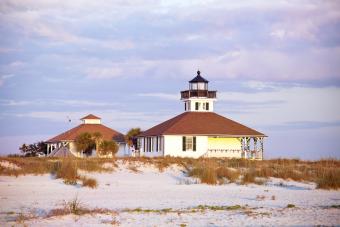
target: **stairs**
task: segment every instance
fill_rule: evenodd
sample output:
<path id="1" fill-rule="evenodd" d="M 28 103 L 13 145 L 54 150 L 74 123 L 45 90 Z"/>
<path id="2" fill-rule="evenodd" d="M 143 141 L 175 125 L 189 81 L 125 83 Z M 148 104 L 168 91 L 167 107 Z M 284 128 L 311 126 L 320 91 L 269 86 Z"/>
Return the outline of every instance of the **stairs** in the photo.
<path id="1" fill-rule="evenodd" d="M 69 150 L 67 146 L 65 146 L 67 145 L 63 146 L 59 148 L 54 149 L 48 156 L 49 157 L 75 157 Z"/>

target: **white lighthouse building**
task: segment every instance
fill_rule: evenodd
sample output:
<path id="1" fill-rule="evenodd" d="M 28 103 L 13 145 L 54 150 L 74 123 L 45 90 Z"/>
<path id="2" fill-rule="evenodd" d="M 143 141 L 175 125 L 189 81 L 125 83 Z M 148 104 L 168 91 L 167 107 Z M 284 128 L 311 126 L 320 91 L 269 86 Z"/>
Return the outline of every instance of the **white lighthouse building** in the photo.
<path id="1" fill-rule="evenodd" d="M 138 148 L 139 152 L 135 155 L 152 157 L 163 156 L 191 157 L 195 158 L 204 157 L 224 157 L 254 159 L 263 159 L 263 146 L 264 134 L 239 123 L 214 113 L 214 103 L 216 100 L 216 91 L 209 90 L 208 85 L 208 81 L 202 77 L 200 71 L 197 71 L 197 76 L 189 81 L 189 89 L 181 92 L 181 99 L 184 103 L 184 113 L 157 125 L 141 133 L 138 138 Z"/>

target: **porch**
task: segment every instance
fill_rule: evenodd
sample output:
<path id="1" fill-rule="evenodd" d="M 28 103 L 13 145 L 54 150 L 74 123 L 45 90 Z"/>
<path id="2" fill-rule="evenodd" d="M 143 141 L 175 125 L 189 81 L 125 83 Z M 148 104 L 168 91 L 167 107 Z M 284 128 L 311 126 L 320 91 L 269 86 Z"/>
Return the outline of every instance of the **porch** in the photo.
<path id="1" fill-rule="evenodd" d="M 207 152 L 202 157 L 218 157 L 239 158 L 251 159 L 262 160 L 263 158 L 263 137 L 234 137 L 236 138 L 222 137 L 215 136 L 213 137 L 208 137 L 208 141 Z"/>

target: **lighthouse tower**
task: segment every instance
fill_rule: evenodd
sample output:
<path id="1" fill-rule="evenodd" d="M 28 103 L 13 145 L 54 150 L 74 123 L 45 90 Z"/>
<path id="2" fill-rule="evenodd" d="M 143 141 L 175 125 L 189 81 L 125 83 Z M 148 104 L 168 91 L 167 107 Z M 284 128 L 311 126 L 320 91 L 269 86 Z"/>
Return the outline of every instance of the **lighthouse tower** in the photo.
<path id="1" fill-rule="evenodd" d="M 181 99 L 184 103 L 184 108 L 186 112 L 213 112 L 214 105 L 214 101 L 216 101 L 216 91 L 209 91 L 208 89 L 208 85 L 209 81 L 202 77 L 200 71 L 197 71 L 197 76 L 191 80 L 189 82 L 189 90 L 181 91 Z"/>

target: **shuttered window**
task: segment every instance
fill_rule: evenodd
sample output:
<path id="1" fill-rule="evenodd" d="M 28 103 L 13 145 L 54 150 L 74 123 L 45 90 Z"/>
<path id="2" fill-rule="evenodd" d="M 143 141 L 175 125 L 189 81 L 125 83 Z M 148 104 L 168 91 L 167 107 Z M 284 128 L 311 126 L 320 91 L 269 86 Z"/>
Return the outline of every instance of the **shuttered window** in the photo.
<path id="1" fill-rule="evenodd" d="M 146 138 L 144 136 L 143 141 L 143 152 L 146 152 Z"/>
<path id="2" fill-rule="evenodd" d="M 193 151 L 196 151 L 196 137 L 194 135 L 193 140 Z"/>
<path id="3" fill-rule="evenodd" d="M 185 151 L 196 151 L 196 137 L 190 136 L 183 136 L 182 139 L 182 150 Z"/>
<path id="4" fill-rule="evenodd" d="M 182 138 L 182 150 L 185 151 L 186 151 L 186 138 L 184 135 Z"/>

